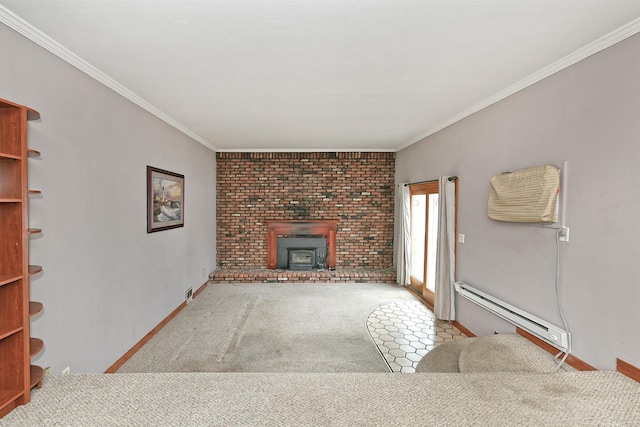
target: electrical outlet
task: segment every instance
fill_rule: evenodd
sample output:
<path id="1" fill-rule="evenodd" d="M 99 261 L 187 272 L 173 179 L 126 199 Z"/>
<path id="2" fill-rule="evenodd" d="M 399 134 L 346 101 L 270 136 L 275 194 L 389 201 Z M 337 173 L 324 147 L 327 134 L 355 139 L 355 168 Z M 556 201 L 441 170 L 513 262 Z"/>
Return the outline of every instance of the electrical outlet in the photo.
<path id="1" fill-rule="evenodd" d="M 564 242 L 569 242 L 569 227 L 562 227 L 559 231 L 559 241 Z"/>
<path id="2" fill-rule="evenodd" d="M 185 300 L 187 304 L 190 302 L 191 302 L 193 296 L 192 293 L 192 288 L 189 288 L 185 293 Z"/>
<path id="3" fill-rule="evenodd" d="M 205 268 L 202 268 L 201 271 L 201 277 L 205 277 L 206 273 L 206 272 Z"/>
<path id="4" fill-rule="evenodd" d="M 42 371 L 44 371 L 44 375 L 50 375 L 51 373 L 51 367 L 47 367 Z"/>
<path id="5" fill-rule="evenodd" d="M 62 370 L 61 374 L 64 375 L 69 375 L 70 373 L 70 368 L 69 366 L 67 367 L 63 370 Z"/>

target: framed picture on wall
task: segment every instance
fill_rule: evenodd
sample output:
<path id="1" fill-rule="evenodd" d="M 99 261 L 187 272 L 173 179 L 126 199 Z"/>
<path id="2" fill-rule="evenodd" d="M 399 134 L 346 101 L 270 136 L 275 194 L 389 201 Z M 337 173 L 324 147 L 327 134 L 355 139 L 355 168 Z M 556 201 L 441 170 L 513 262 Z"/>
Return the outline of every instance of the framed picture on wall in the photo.
<path id="1" fill-rule="evenodd" d="M 156 168 L 147 165 L 147 233 L 165 230 L 184 226 L 184 175 L 179 174 Z"/>

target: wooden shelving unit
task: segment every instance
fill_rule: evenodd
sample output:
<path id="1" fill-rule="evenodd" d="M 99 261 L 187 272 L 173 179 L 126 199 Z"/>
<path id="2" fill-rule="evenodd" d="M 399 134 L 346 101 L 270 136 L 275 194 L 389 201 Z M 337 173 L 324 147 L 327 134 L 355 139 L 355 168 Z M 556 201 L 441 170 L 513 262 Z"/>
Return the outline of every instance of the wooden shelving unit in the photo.
<path id="1" fill-rule="evenodd" d="M 42 340 L 30 337 L 30 318 L 43 309 L 42 303 L 30 302 L 30 277 L 42 271 L 42 266 L 29 266 L 29 235 L 40 234 L 42 230 L 28 227 L 29 194 L 41 194 L 36 190 L 28 190 L 28 157 L 40 157 L 40 152 L 27 148 L 27 121 L 39 119 L 39 113 L 24 106 L 0 99 L 0 237 L 0 319 L 0 418 L 19 405 L 30 402 L 30 390 L 36 386 L 41 387 L 43 371 L 40 367 L 31 365 L 31 358 L 42 350 L 44 344 Z"/>

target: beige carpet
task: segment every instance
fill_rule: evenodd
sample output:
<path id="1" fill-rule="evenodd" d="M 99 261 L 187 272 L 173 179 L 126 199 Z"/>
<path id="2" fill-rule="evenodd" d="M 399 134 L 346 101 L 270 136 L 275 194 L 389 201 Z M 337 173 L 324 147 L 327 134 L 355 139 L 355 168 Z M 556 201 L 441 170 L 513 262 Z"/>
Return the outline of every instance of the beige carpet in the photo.
<path id="1" fill-rule="evenodd" d="M 209 284 L 202 292 L 119 369 L 118 373 L 207 372 L 388 372 L 389 368 L 379 353 L 366 326 L 367 318 L 379 305 L 393 301 L 415 300 L 412 294 L 397 285 L 374 283 L 267 283 L 263 284 Z"/>
<path id="2" fill-rule="evenodd" d="M 33 391 L 32 403 L 17 408 L 0 420 L 0 427 L 69 426 L 448 426 L 640 426 L 640 384 L 616 372 L 568 372 L 554 373 L 526 372 L 393 374 L 372 372 L 356 373 L 254 372 L 238 373 L 184 372 L 180 373 L 140 373 L 53 375 L 45 377 L 43 389 Z M 286 368 L 282 360 L 294 361 L 300 353 L 289 336 L 284 342 L 279 336 L 284 329 L 298 338 L 328 329 L 337 333 L 355 319 L 341 315 L 336 307 L 319 310 L 324 300 L 315 298 L 316 304 L 304 304 L 285 297 L 274 299 L 258 297 L 260 285 L 250 285 L 243 293 L 222 286 L 193 301 L 184 312 L 192 311 L 201 321 L 194 323 L 181 314 L 168 325 L 183 333 L 184 339 L 159 340 L 147 349 L 139 363 L 152 367 L 164 363 L 164 367 L 199 363 L 208 358 L 225 361 L 224 355 L 243 355 L 231 350 L 245 346 L 247 335 L 252 337 L 247 347 L 257 353 L 249 358 L 245 366 Z M 338 368 L 347 369 L 358 362 L 367 365 L 370 355 L 376 369 L 382 361 L 369 337 L 360 343 L 359 333 L 367 334 L 364 321 L 370 311 L 382 302 L 371 292 L 365 292 L 359 310 L 350 310 L 362 329 L 355 336 L 359 350 L 347 346 L 350 335 L 320 335 L 316 345 L 304 346 L 307 353 L 295 370 L 324 363 L 324 369 L 336 369 L 338 358 L 331 353 L 348 347 L 358 355 Z M 295 291 L 305 291 L 317 297 L 332 288 L 296 287 Z M 405 290 L 382 287 L 380 291 L 393 300 Z M 256 342 L 274 359 L 261 365 Z M 265 317 L 268 305 L 279 305 L 277 317 Z M 215 334 L 222 348 L 208 344 L 200 348 L 198 341 L 210 341 Z M 209 335 L 203 335 L 202 325 L 213 326 Z M 473 351 L 476 359 L 484 357 L 479 347 Z M 288 353 L 285 358 L 279 358 L 278 349 Z M 233 294 L 241 296 L 238 300 L 226 299 Z M 267 339 L 257 338 L 256 333 L 266 334 Z M 265 333 L 268 323 L 275 332 Z M 333 305 L 347 305 L 346 297 L 337 304 Z M 204 354 L 191 351 L 195 347 Z M 180 358 L 189 353 L 186 361 Z M 208 304 L 194 304 L 199 300 Z"/>
<path id="3" fill-rule="evenodd" d="M 340 374 L 206 373 L 131 374 L 47 376 L 43 389 L 35 391 L 32 402 L 15 410 L 0 420 L 0 426 L 12 427 L 57 426 L 420 426 L 640 426 L 640 384 L 615 372 L 581 372 L 577 373 L 404 374 L 348 373 Z"/>

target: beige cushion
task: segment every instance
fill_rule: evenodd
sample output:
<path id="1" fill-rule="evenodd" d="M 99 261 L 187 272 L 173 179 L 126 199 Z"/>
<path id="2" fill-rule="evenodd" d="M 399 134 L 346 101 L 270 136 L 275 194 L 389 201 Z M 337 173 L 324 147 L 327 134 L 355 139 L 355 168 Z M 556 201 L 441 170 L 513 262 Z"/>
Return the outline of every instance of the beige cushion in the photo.
<path id="1" fill-rule="evenodd" d="M 416 367 L 416 373 L 423 372 L 456 373 L 460 372 L 459 367 L 459 358 L 462 350 L 476 340 L 476 338 L 464 338 L 445 342 L 430 351 L 421 359 Z"/>
<path id="2" fill-rule="evenodd" d="M 527 339 L 517 334 L 496 334 L 480 338 L 461 350 L 459 360 L 459 370 L 463 373 L 492 372 L 554 372 L 558 366 L 552 355 Z"/>

